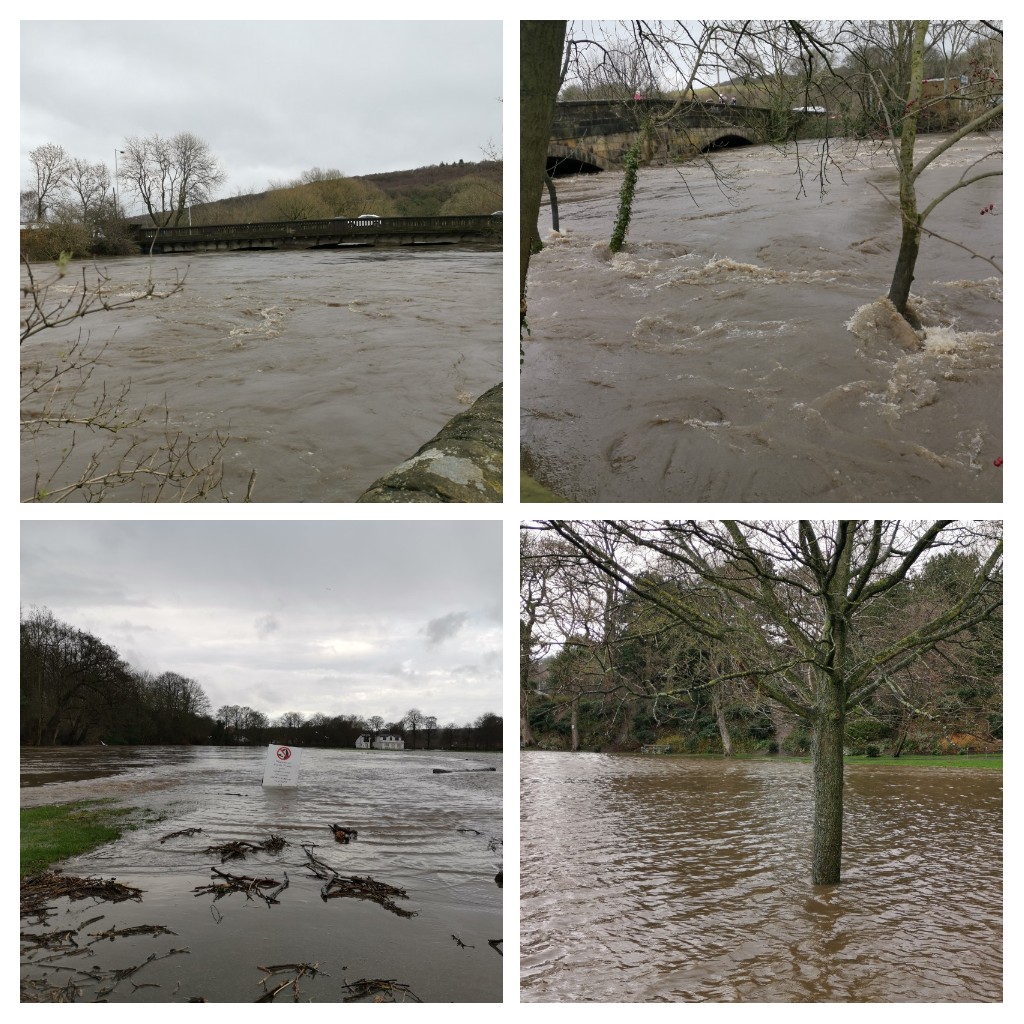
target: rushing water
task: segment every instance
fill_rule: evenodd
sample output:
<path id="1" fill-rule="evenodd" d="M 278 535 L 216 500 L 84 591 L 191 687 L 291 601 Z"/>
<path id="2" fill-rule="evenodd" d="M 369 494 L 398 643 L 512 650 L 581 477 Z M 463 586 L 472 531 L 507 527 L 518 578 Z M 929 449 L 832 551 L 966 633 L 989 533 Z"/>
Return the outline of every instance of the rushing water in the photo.
<path id="1" fill-rule="evenodd" d="M 522 755 L 521 892 L 522 997 L 525 1001 L 920 1002 L 1000 1001 L 1002 997 L 1002 772 L 984 770 L 859 767 L 847 769 L 843 884 L 817 888 L 809 882 L 811 791 L 810 765 L 785 762 L 729 762 L 619 755 L 535 753 Z"/>
<path id="2" fill-rule="evenodd" d="M 502 939 L 501 891 L 494 879 L 501 862 L 502 779 L 500 754 L 304 750 L 298 790 L 262 790 L 263 749 L 162 747 L 128 749 L 24 750 L 22 806 L 106 796 L 161 816 L 116 842 L 65 862 L 66 873 L 111 878 L 144 890 L 142 903 L 53 902 L 59 912 L 44 925 L 23 922 L 23 933 L 78 928 L 81 948 L 90 933 L 145 924 L 167 926 L 177 934 L 123 937 L 89 946 L 92 955 L 63 956 L 45 963 L 46 951 L 34 950 L 22 972 L 35 978 L 45 971 L 54 985 L 83 980 L 82 1002 L 94 998 L 98 986 L 72 971 L 123 970 L 174 948 L 190 950 L 147 965 L 133 980 L 156 988 L 120 983 L 107 1000 L 169 1002 L 201 996 L 212 1002 L 252 1002 L 262 994 L 260 965 L 318 963 L 326 975 L 300 980 L 301 1001 L 341 1002 L 345 980 L 392 979 L 406 985 L 423 1002 L 501 1001 L 501 957 L 488 941 Z M 365 876 L 406 890 L 409 898 L 395 903 L 417 915 L 403 918 L 370 901 L 319 897 L 322 883 L 308 873 L 301 843 L 316 843 L 316 854 L 344 876 Z M 211 883 L 211 866 L 234 874 L 291 880 L 275 906 L 233 892 L 216 901 L 193 890 Z M 222 864 L 219 856 L 202 852 L 209 846 L 237 840 L 259 843 L 274 833 L 290 844 L 277 854 L 261 852 Z M 329 824 L 357 828 L 359 838 L 347 845 L 335 844 Z M 497 771 L 434 774 L 432 768 L 492 767 Z M 203 833 L 160 842 L 161 837 L 190 827 Z M 83 928 L 82 923 L 103 914 L 103 919 Z M 291 1000 L 290 989 L 277 1000 Z"/>
<path id="3" fill-rule="evenodd" d="M 912 293 L 928 333 L 920 350 L 906 349 L 879 300 L 888 291 L 899 245 L 899 219 L 887 198 L 897 194 L 896 173 L 886 153 L 834 142 L 827 193 L 820 199 L 810 163 L 801 196 L 793 155 L 764 146 L 722 151 L 706 162 L 641 170 L 626 247 L 613 257 L 607 249 L 623 174 L 611 172 L 559 182 L 560 235 L 549 235 L 545 250 L 531 261 L 522 388 L 523 463 L 544 483 L 573 500 L 634 501 L 1000 501 L 1002 477 L 993 462 L 1002 455 L 1002 283 L 992 265 L 936 238 L 924 237 Z M 954 194 L 927 221 L 928 228 L 987 256 L 1002 257 L 1001 179 L 993 176 Z M 920 179 L 920 207 L 964 174 L 994 143 L 973 137 L 938 158 Z M 919 157 L 939 140 L 935 136 L 919 140 Z M 984 162 L 984 169 L 1000 168 L 999 158 Z M 992 202 L 996 213 L 979 213 Z"/>
<path id="4" fill-rule="evenodd" d="M 143 453 L 159 447 L 168 429 L 160 410 L 167 404 L 170 430 L 200 437 L 229 437 L 225 453 L 225 488 L 236 501 L 244 497 L 252 469 L 257 470 L 253 501 L 352 502 L 378 477 L 400 463 L 501 378 L 501 254 L 492 250 L 437 248 L 194 254 L 104 261 L 114 302 L 142 291 L 150 273 L 160 289 L 185 274 L 185 289 L 170 298 L 144 301 L 38 334 L 23 346 L 22 363 L 57 364 L 79 331 L 89 331 L 88 352 L 101 352 L 98 367 L 77 403 L 81 411 L 104 387 L 110 395 L 130 380 L 129 408 L 145 411 L 148 424 L 132 428 Z M 51 467 L 66 447 L 69 430 L 62 429 L 22 448 L 22 494 L 33 494 L 37 467 Z M 79 429 L 75 452 L 62 480 L 79 473 L 90 450 L 110 442 L 109 434 Z M 64 298 L 81 278 L 81 267 L 73 267 L 51 297 Z M 22 412 L 39 416 L 43 400 L 34 398 Z M 108 500 L 138 500 L 129 487 Z"/>

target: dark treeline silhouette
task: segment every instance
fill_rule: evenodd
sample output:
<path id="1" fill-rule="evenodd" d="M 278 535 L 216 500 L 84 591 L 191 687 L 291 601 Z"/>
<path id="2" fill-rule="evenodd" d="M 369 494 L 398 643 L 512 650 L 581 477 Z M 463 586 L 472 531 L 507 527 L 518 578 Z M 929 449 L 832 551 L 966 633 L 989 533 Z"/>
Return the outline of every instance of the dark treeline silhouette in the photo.
<path id="1" fill-rule="evenodd" d="M 412 708 L 399 722 L 387 722 L 378 715 L 365 720 L 355 715 L 302 714 L 290 711 L 276 719 L 247 706 L 225 705 L 215 711 L 199 682 L 171 671 L 156 674 L 131 668 L 114 648 L 87 632 L 60 621 L 48 609 L 34 609 L 20 620 L 20 741 L 22 745 L 143 744 L 239 744 L 290 743 L 298 746 L 353 747 L 359 735 L 385 733 L 403 737 L 407 749 L 445 749 L 500 750 L 502 745 L 502 717 L 487 712 L 471 724 L 438 724 L 437 719 Z"/>

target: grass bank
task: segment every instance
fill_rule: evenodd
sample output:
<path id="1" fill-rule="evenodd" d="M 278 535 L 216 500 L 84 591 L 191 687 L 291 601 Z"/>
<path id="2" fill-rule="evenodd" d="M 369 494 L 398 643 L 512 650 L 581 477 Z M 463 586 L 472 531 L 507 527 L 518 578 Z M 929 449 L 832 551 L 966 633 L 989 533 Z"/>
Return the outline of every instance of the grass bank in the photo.
<path id="1" fill-rule="evenodd" d="M 20 818 L 21 838 L 20 866 L 21 878 L 34 874 L 72 856 L 86 852 L 118 838 L 131 826 L 128 822 L 132 809 L 105 806 L 95 800 L 22 809 Z"/>
<path id="2" fill-rule="evenodd" d="M 865 765 L 903 767 L 930 767 L 973 768 L 999 770 L 1003 770 L 1003 756 L 999 755 L 905 755 L 898 757 L 887 756 L 869 757 L 865 755 L 846 755 L 844 761 L 846 765 Z M 790 762 L 811 763 L 811 756 L 748 754 L 738 754 L 731 757 L 733 761 L 751 760 L 776 762 L 781 761 Z M 711 760 L 726 760 L 721 753 L 682 753 L 655 756 Z"/>
<path id="3" fill-rule="evenodd" d="M 861 764 L 891 766 L 973 768 L 1003 770 L 1003 755 L 980 755 L 976 756 L 966 755 L 953 756 L 905 755 L 898 758 L 887 756 L 872 757 L 851 755 L 845 758 L 845 764 Z"/>

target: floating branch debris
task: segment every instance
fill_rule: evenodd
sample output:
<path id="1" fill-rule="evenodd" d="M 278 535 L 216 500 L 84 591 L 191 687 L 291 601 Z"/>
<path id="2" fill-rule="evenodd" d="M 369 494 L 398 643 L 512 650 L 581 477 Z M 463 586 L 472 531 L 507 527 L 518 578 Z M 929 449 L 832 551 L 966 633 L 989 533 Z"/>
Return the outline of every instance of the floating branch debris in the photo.
<path id="1" fill-rule="evenodd" d="M 75 940 L 77 929 L 68 929 L 43 933 L 22 933 L 21 938 L 22 943 L 26 943 L 25 953 L 29 952 L 34 949 L 46 949 L 51 951 L 66 950 L 78 948 L 78 944 Z"/>
<path id="2" fill-rule="evenodd" d="M 212 894 L 215 902 L 231 892 L 243 892 L 250 901 L 255 896 L 265 901 L 268 906 L 279 902 L 276 897 L 290 884 L 287 872 L 284 873 L 284 882 L 279 882 L 275 879 L 232 875 L 211 867 L 212 874 L 224 880 L 221 882 L 213 882 L 205 886 L 195 887 L 193 895 Z M 261 890 L 272 888 L 272 892 L 266 893 Z"/>
<path id="3" fill-rule="evenodd" d="M 316 844 L 301 844 L 302 851 L 306 854 L 308 862 L 308 866 L 314 876 L 322 880 L 328 880 L 338 876 L 339 872 L 313 853 Z"/>
<path id="4" fill-rule="evenodd" d="M 208 854 L 212 853 L 220 855 L 222 864 L 228 860 L 243 859 L 251 852 L 278 852 L 287 845 L 287 841 L 282 837 L 272 834 L 267 840 L 258 844 L 242 840 L 231 841 L 223 844 L 210 846 L 203 852 Z"/>
<path id="5" fill-rule="evenodd" d="M 475 945 L 467 944 L 463 942 L 459 936 L 453 933 L 451 936 L 452 938 L 460 948 L 476 948 Z"/>
<path id="6" fill-rule="evenodd" d="M 341 843 L 346 844 L 358 837 L 358 830 L 344 827 L 333 823 L 329 827 L 333 833 L 335 841 Z"/>
<path id="7" fill-rule="evenodd" d="M 349 876 L 337 876 L 325 884 L 321 890 L 321 896 L 324 901 L 333 898 L 343 898 L 347 897 L 370 900 L 399 916 L 409 918 L 417 916 L 417 912 L 407 910 L 396 905 L 392 898 L 409 899 L 406 890 L 367 877 Z"/>
<path id="8" fill-rule="evenodd" d="M 353 994 L 344 998 L 343 1002 L 352 1002 L 374 996 L 374 1002 L 406 1002 L 406 997 L 415 1002 L 423 1002 L 411 990 L 409 986 L 393 980 L 379 979 L 361 979 L 351 983 L 345 983 L 343 989 Z"/>
<path id="9" fill-rule="evenodd" d="M 114 991 L 121 981 L 128 979 L 150 963 L 181 954 L 188 954 L 192 952 L 187 948 L 176 949 L 172 948 L 167 953 L 160 955 L 153 953 L 141 963 L 124 969 L 104 970 L 97 966 L 92 968 L 88 971 L 79 972 L 80 976 L 87 977 L 94 981 L 109 982 L 108 987 L 96 990 L 96 995 L 98 1000 Z M 143 986 L 131 981 L 133 988 L 146 987 L 160 987 L 154 984 Z"/>
<path id="10" fill-rule="evenodd" d="M 202 828 L 193 827 L 168 834 L 160 838 L 159 842 L 162 844 L 167 840 L 183 836 L 190 837 L 195 834 L 203 832 Z"/>
<path id="11" fill-rule="evenodd" d="M 293 1001 L 298 1003 L 300 994 L 299 987 L 299 980 L 305 976 L 315 976 L 319 974 L 329 977 L 325 972 L 321 971 L 318 962 L 313 964 L 304 963 L 267 966 L 257 965 L 259 970 L 265 972 L 265 977 L 258 982 L 266 988 L 267 983 L 274 974 L 295 972 L 293 977 L 283 980 L 272 989 L 267 989 L 264 995 L 258 998 L 256 1002 L 272 1002 L 277 994 L 290 986 L 293 990 Z"/>
<path id="12" fill-rule="evenodd" d="M 142 890 L 119 883 L 114 879 L 81 878 L 56 871 L 48 871 L 24 879 L 21 884 L 21 916 L 35 915 L 43 919 L 51 910 L 45 905 L 54 899 L 67 897 L 73 900 L 91 899 L 118 902 L 127 900 L 142 901 Z"/>
<path id="13" fill-rule="evenodd" d="M 490 766 L 490 767 L 459 769 L 446 769 L 436 768 L 432 770 L 434 774 L 469 773 L 478 772 L 492 772 L 496 771 L 496 767 Z"/>
<path id="14" fill-rule="evenodd" d="M 503 952 L 501 948 L 498 948 L 503 944 L 503 939 L 499 939 L 495 940 L 488 940 L 488 945 L 490 945 L 499 955 L 503 956 Z"/>
<path id="15" fill-rule="evenodd" d="M 307 857 L 309 867 L 315 877 L 325 881 L 325 885 L 321 888 L 321 898 L 325 901 L 329 899 L 348 897 L 373 901 L 399 916 L 406 917 L 417 916 L 417 912 L 404 909 L 394 904 L 394 898 L 409 899 L 406 890 L 367 877 L 349 876 L 342 876 L 333 868 L 313 853 L 316 844 L 302 844 L 302 848 Z"/>
<path id="16" fill-rule="evenodd" d="M 122 929 L 112 927 L 106 931 L 98 933 L 87 933 L 93 940 L 91 945 L 104 940 L 112 941 L 116 938 L 140 935 L 176 935 L 178 934 L 165 926 L 153 925 L 139 925 Z"/>

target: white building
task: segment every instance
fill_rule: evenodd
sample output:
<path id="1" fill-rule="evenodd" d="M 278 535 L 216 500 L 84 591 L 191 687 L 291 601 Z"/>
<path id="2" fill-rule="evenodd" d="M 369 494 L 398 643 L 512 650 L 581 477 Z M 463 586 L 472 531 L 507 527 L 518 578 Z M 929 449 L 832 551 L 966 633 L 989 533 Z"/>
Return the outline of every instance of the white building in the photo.
<path id="1" fill-rule="evenodd" d="M 372 740 L 369 734 L 361 734 L 357 739 L 355 745 L 359 749 L 369 749 L 371 748 L 381 750 L 404 750 L 404 740 L 399 736 L 388 734 L 381 735 Z"/>

